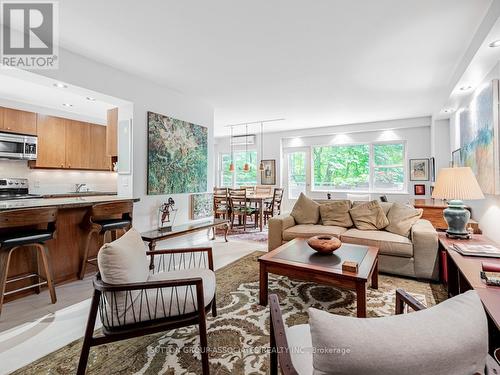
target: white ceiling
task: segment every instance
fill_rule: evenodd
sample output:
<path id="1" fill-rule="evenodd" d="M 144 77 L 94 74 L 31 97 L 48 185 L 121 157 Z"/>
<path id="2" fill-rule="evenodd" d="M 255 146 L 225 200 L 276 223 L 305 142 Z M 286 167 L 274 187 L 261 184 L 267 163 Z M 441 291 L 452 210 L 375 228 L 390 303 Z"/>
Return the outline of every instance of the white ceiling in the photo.
<path id="1" fill-rule="evenodd" d="M 430 115 L 447 86 L 492 1 L 488 0 L 314 0 L 235 1 L 231 0 L 196 1 L 190 0 L 151 0 L 147 2 L 131 0 L 66 0 L 60 2 L 60 34 L 62 46 L 93 59 L 152 80 L 189 95 L 200 97 L 215 107 L 216 136 L 225 134 L 224 124 L 284 117 L 286 121 L 272 125 L 275 130 L 313 127 Z"/>

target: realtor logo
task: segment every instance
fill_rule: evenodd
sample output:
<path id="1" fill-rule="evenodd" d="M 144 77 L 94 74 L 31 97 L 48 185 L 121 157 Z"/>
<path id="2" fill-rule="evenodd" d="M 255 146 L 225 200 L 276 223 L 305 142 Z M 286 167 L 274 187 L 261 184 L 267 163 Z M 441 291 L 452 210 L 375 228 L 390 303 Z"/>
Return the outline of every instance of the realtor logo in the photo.
<path id="1" fill-rule="evenodd" d="M 58 69 L 58 3 L 54 1 L 33 1 L 29 2 L 15 1 L 1 1 L 1 18 L 2 24 L 1 47 L 1 60 L 2 67 L 15 67 L 23 69 Z"/>

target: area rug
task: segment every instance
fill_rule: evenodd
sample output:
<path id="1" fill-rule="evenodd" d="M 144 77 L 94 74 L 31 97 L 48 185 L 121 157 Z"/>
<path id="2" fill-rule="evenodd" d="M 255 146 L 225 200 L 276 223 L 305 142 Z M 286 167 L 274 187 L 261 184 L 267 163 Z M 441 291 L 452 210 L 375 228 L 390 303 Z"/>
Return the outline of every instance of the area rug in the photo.
<path id="1" fill-rule="evenodd" d="M 210 374 L 258 375 L 268 373 L 268 353 L 269 333 L 268 328 L 269 310 L 258 305 L 258 258 L 263 252 L 255 252 L 217 271 L 217 296 L 218 314 L 216 318 L 208 316 L 208 336 L 210 351 Z M 92 348 L 86 374 L 201 374 L 197 326 L 193 326 Z M 311 306 L 338 314 L 356 316 L 355 292 L 293 280 L 283 277 L 271 276 L 269 283 L 271 291 L 279 296 L 286 325 L 302 324 L 307 322 L 307 308 Z M 367 307 L 370 318 L 394 314 L 395 288 L 404 288 L 429 307 L 445 299 L 446 292 L 442 286 L 413 280 L 381 275 L 378 290 L 367 289 Z M 13 373 L 15 374 L 75 374 L 82 341 L 78 340 Z"/>

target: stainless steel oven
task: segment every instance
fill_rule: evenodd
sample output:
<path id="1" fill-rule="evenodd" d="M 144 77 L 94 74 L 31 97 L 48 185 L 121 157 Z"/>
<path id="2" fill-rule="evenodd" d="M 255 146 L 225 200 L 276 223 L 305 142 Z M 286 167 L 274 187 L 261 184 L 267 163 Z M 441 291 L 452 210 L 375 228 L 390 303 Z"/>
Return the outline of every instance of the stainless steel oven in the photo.
<path id="1" fill-rule="evenodd" d="M 0 133 L 0 158 L 14 159 L 31 160 L 36 160 L 37 156 L 37 137 L 33 136 L 5 133 Z"/>

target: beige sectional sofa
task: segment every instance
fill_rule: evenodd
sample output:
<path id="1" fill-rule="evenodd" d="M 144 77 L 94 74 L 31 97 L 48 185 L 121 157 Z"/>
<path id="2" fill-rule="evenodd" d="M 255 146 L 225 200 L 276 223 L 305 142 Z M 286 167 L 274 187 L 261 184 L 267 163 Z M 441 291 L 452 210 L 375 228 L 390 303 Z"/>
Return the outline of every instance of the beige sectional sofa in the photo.
<path id="1" fill-rule="evenodd" d="M 323 225 L 321 218 L 317 224 L 307 224 L 297 225 L 294 218 L 290 215 L 280 215 L 269 220 L 269 227 L 268 250 L 270 251 L 295 238 L 307 238 L 317 235 L 329 234 L 339 238 L 342 242 L 363 245 L 377 246 L 379 250 L 379 271 L 387 273 L 425 279 L 438 280 L 439 275 L 438 246 L 438 236 L 436 231 L 429 221 L 421 219 L 417 220 L 412 226 L 408 237 L 382 230 L 360 230 L 353 227 L 346 228 L 341 226 Z M 389 212 L 393 203 L 379 203 L 385 213 Z M 315 201 L 321 205 L 332 201 Z"/>

